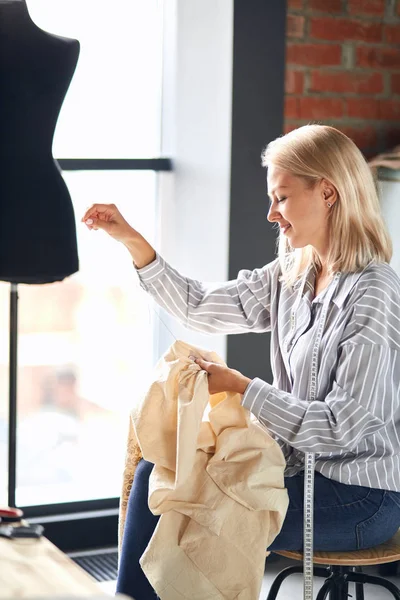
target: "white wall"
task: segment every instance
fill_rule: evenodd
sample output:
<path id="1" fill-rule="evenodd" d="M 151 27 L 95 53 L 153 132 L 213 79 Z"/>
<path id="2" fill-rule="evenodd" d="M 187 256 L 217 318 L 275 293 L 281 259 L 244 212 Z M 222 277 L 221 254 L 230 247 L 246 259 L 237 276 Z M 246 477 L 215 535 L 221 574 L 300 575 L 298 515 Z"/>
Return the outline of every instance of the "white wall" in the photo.
<path id="1" fill-rule="evenodd" d="M 380 193 L 380 197 L 383 215 L 393 242 L 393 256 L 390 264 L 400 277 L 400 238 L 399 234 L 400 212 L 400 170 L 393 171 L 385 170 L 383 176 L 387 177 L 378 181 L 378 188 Z"/>
<path id="2" fill-rule="evenodd" d="M 233 46 L 233 0 L 165 0 L 164 80 L 163 97 L 162 156 L 172 156 L 175 172 L 160 174 L 159 213 L 160 217 L 157 248 L 164 257 L 183 274 L 206 281 L 227 280 L 228 267 L 231 125 L 232 54 Z M 226 358 L 226 336 L 208 336 L 189 331 L 160 310 L 160 316 L 176 338 L 213 350 Z M 173 335 L 160 323 L 157 354 L 164 352 L 174 341 Z"/>

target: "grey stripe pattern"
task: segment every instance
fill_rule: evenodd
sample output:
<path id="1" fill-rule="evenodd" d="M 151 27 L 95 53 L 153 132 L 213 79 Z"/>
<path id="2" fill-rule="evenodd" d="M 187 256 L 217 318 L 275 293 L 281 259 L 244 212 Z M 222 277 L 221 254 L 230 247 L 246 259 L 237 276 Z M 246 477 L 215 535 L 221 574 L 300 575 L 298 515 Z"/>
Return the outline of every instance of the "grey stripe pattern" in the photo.
<path id="1" fill-rule="evenodd" d="M 330 303 L 319 351 L 317 400 L 308 402 L 312 346 L 327 289 L 314 299 L 315 272 L 312 268 L 290 288 L 280 281 L 281 272 L 278 259 L 256 270 L 241 270 L 236 280 L 218 283 L 204 283 L 181 275 L 158 254 L 150 265 L 137 270 L 141 286 L 154 297 L 157 303 L 191 329 L 211 334 L 235 334 L 249 332 L 271 332 L 271 364 L 274 377 L 272 385 L 258 378 L 252 379 L 241 401 L 277 439 L 284 453 L 287 463 L 286 475 L 291 476 L 304 469 L 304 452 L 313 452 L 316 456 L 316 470 L 327 477 L 348 484 L 400 491 L 400 442 L 399 431 L 400 409 L 400 279 L 388 264 L 372 263 L 361 272 L 340 275 Z"/>

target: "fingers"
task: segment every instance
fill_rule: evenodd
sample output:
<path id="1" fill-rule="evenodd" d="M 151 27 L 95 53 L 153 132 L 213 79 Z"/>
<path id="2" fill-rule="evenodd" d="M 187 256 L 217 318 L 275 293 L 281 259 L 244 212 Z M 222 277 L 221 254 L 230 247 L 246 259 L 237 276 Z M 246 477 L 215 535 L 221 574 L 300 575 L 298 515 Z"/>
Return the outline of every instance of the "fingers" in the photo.
<path id="1" fill-rule="evenodd" d="M 87 209 L 84 215 L 81 220 L 82 222 L 86 222 L 88 219 L 97 218 L 102 215 L 106 214 L 107 212 L 111 213 L 117 210 L 115 204 L 94 204 Z"/>
<path id="2" fill-rule="evenodd" d="M 108 225 L 109 225 L 108 221 L 105 221 L 95 217 L 96 216 L 90 216 L 92 217 L 85 219 L 85 224 L 89 230 L 94 230 L 103 229 L 107 231 Z"/>
<path id="3" fill-rule="evenodd" d="M 114 204 L 94 204 L 87 210 L 81 220 L 87 227 L 90 230 L 102 229 L 108 232 L 110 231 L 110 227 L 112 223 L 117 223 L 120 216 L 120 213 Z"/>

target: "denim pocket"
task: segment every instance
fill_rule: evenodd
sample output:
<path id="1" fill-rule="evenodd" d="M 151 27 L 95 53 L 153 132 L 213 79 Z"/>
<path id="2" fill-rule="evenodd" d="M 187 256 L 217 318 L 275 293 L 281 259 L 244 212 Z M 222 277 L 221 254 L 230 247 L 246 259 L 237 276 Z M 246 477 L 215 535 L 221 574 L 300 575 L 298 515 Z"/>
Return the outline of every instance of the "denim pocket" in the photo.
<path id="1" fill-rule="evenodd" d="M 400 510 L 400 492 L 390 492 L 391 498 L 393 501 L 397 506 Z"/>
<path id="2" fill-rule="evenodd" d="M 372 547 L 389 540 L 396 532 L 399 527 L 400 521 L 400 511 L 398 506 L 391 498 L 390 492 L 384 491 L 380 505 L 374 514 L 356 525 L 356 532 L 357 548 L 359 550 Z"/>

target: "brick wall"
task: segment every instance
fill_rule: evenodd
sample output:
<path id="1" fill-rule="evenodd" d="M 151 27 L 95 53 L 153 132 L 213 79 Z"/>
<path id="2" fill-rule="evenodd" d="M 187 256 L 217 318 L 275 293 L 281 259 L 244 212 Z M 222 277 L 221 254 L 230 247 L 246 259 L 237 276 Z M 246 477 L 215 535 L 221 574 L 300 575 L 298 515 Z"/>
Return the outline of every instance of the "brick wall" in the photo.
<path id="1" fill-rule="evenodd" d="M 352 138 L 367 157 L 400 144 L 400 0 L 287 0 L 286 88 L 285 99 L 285 133 L 302 124 L 313 122 L 335 125 Z"/>

